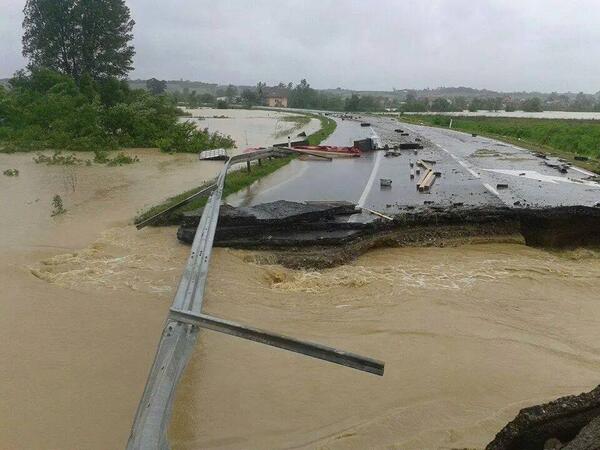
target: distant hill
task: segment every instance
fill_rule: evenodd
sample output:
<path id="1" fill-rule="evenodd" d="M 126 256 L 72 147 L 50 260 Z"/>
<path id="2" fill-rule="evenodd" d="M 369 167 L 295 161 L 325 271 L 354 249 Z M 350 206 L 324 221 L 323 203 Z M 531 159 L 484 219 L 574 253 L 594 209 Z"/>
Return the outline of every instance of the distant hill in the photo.
<path id="1" fill-rule="evenodd" d="M 460 86 L 458 87 L 442 87 L 422 89 L 393 89 L 389 91 L 369 90 L 352 90 L 339 87 L 337 88 L 319 89 L 319 91 L 348 98 L 353 94 L 368 95 L 403 100 L 410 94 L 416 97 L 426 97 L 432 99 L 439 97 L 450 98 L 463 97 L 467 99 L 478 98 L 493 98 L 497 97 L 508 98 L 515 100 L 521 100 L 538 97 L 545 101 L 550 97 L 564 96 L 572 101 L 578 94 L 573 92 L 561 93 L 527 92 L 506 92 Z M 195 90 L 197 94 L 208 94 L 216 95 L 223 92 L 227 86 L 226 84 L 210 83 L 199 81 L 181 80 L 167 80 L 167 91 L 171 92 L 188 90 L 190 92 Z M 130 87 L 138 89 L 146 89 L 146 79 L 134 79 L 129 81 Z M 246 89 L 254 89 L 256 86 L 238 85 L 236 87 L 240 93 Z M 0 79 L 0 85 L 8 87 L 9 78 Z M 600 90 L 592 96 L 600 100 Z"/>
<path id="2" fill-rule="evenodd" d="M 572 100 L 578 94 L 570 92 L 566 93 L 523 92 L 505 92 L 486 89 L 480 89 L 461 86 L 457 87 L 442 87 L 422 89 L 394 89 L 389 91 L 371 90 L 354 90 L 337 87 L 339 88 L 317 89 L 322 92 L 349 98 L 352 94 L 367 95 L 378 97 L 395 98 L 402 100 L 411 94 L 417 97 L 427 97 L 433 99 L 440 97 L 448 98 L 463 97 L 469 99 L 476 98 L 493 98 L 498 97 L 522 100 L 534 97 L 539 97 L 544 100 L 551 96 L 563 95 Z M 209 93 L 215 95 L 227 88 L 227 84 L 207 83 L 198 81 L 180 80 L 167 80 L 167 88 L 168 92 L 183 91 L 187 88 L 190 92 L 196 90 L 197 94 Z M 145 80 L 129 80 L 130 85 L 134 88 L 145 88 Z M 246 89 L 254 89 L 256 86 L 236 85 L 239 93 Z M 600 97 L 600 91 L 594 95 Z"/>
<path id="3" fill-rule="evenodd" d="M 182 91 L 187 88 L 190 92 L 194 90 L 199 94 L 208 93 L 214 94 L 219 84 L 211 83 L 207 83 L 198 81 L 178 80 L 167 80 L 167 91 L 173 92 L 174 91 Z M 146 80 L 137 79 L 135 80 L 129 80 L 129 85 L 135 89 L 146 89 Z"/>

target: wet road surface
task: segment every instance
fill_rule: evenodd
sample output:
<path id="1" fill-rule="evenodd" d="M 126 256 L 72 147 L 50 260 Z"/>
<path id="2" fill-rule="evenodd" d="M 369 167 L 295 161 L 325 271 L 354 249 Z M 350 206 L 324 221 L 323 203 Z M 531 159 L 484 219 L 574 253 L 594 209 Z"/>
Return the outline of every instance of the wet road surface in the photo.
<path id="1" fill-rule="evenodd" d="M 369 118 L 372 127 L 360 127 L 360 121 L 336 119 L 339 126 L 325 144 L 347 146 L 355 140 L 367 137 L 378 137 L 382 145 L 393 146 L 402 142 L 413 142 L 419 138 L 424 148 L 417 150 L 399 150 L 396 156 L 385 156 L 385 151 L 364 152 L 360 158 L 342 158 L 331 161 L 317 160 L 295 160 L 284 168 L 252 185 L 247 189 L 227 198 L 227 202 L 235 206 L 246 206 L 278 200 L 302 201 L 323 200 L 342 200 L 354 202 L 360 206 L 390 214 L 400 214 L 410 209 L 434 206 L 449 207 L 505 206 L 521 208 L 578 205 L 593 206 L 600 202 L 600 184 L 588 179 L 592 174 L 582 169 L 570 166 L 564 174 L 557 169 L 562 163 L 555 158 L 544 159 L 525 149 L 491 139 L 451 130 L 404 124 L 388 118 Z M 417 160 L 434 161 L 434 170 L 439 174 L 429 192 L 419 192 L 415 186 L 422 172 L 418 172 Z M 393 180 L 391 187 L 380 187 L 381 178 Z M 408 133 L 405 137 L 394 130 L 399 128 Z M 411 170 L 417 171 L 411 179 Z"/>

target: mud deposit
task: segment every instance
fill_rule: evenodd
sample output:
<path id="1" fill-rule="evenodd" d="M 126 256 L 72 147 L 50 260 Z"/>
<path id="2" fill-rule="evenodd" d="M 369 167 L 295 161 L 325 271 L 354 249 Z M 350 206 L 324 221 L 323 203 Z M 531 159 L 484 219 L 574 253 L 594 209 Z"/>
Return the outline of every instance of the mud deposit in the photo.
<path id="1" fill-rule="evenodd" d="M 175 449 L 224 448 L 392 448 L 411 449 L 484 447 L 521 408 L 596 387 L 600 378 L 599 318 L 600 252 L 590 250 L 550 252 L 515 244 L 482 244 L 443 248 L 401 248 L 372 250 L 351 264 L 319 271 L 293 270 L 276 265 L 256 264 L 256 253 L 238 250 L 215 249 L 209 276 L 206 311 L 230 319 L 367 354 L 386 361 L 386 375 L 381 379 L 285 352 L 205 331 L 179 388 L 170 434 Z"/>

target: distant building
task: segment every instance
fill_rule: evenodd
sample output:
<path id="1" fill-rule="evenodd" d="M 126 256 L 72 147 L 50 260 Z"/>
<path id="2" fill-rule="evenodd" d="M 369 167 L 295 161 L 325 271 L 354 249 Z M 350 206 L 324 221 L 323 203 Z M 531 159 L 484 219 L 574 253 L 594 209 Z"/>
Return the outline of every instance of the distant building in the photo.
<path id="1" fill-rule="evenodd" d="M 281 88 L 267 88 L 264 94 L 265 96 L 265 100 L 266 106 L 273 107 L 284 107 L 284 108 L 288 106 L 288 94 L 287 89 Z"/>

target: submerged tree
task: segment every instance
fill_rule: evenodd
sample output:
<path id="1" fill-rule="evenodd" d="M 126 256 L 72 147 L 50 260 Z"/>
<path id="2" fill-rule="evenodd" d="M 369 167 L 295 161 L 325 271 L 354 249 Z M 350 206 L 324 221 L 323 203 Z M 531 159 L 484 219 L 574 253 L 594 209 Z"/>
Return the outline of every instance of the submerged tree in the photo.
<path id="1" fill-rule="evenodd" d="M 134 22 L 131 18 L 129 9 L 123 0 L 27 0 L 24 9 L 23 55 L 29 59 L 29 68 L 47 67 L 71 76 L 79 82 L 85 73 L 95 79 L 111 77 L 124 77 L 132 68 L 134 49 L 130 44 Z"/>

